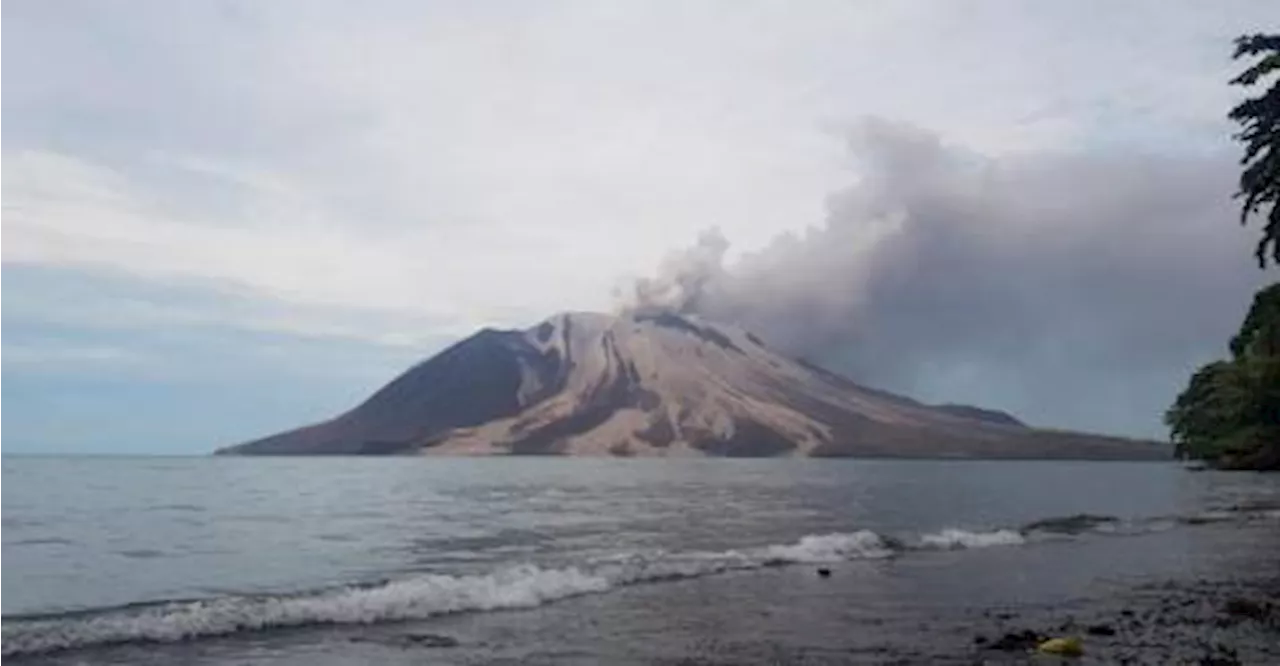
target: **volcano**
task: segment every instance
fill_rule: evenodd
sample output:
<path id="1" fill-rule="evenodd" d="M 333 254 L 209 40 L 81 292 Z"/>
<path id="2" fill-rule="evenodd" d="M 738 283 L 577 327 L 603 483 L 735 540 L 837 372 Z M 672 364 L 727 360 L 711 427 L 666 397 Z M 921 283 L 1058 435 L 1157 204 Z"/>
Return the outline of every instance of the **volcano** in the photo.
<path id="1" fill-rule="evenodd" d="M 485 329 L 409 369 L 355 408 L 330 420 L 219 450 L 218 454 L 371 454 L 695 456 L 763 457 L 804 456 L 1138 459 L 1169 458 L 1168 448 L 1151 442 L 1029 427 L 1003 412 L 962 405 L 928 405 L 906 397 L 866 387 L 817 366 L 780 354 L 745 330 L 667 311 L 637 311 L 618 316 L 593 313 L 559 314 L 525 331 Z"/>

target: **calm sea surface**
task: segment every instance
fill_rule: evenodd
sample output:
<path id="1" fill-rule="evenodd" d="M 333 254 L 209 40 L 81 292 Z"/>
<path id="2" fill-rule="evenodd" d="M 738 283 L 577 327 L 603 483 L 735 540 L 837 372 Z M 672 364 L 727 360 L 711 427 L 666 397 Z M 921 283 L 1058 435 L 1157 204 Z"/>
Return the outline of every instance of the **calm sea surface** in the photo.
<path id="1" fill-rule="evenodd" d="M 691 581 L 836 563 L 858 563 L 865 591 L 943 555 L 999 563 L 1012 552 L 1064 553 L 1080 542 L 1117 544 L 1087 551 L 1097 558 L 1127 558 L 1145 535 L 1162 534 L 1159 548 L 1140 548 L 1143 570 L 1175 570 L 1212 549 L 1202 528 L 1207 523 L 1280 519 L 1280 477 L 1191 471 L 1167 463 L 868 461 L 844 460 L 712 460 L 327 458 L 5 457 L 3 461 L 3 649 L 6 657 L 112 656 L 112 646 L 130 646 L 129 661 L 150 650 L 211 659 L 202 644 L 261 650 L 247 660 L 279 661 L 298 656 L 308 629 L 334 631 L 458 620 L 497 611 L 534 614 L 590 597 L 622 604 L 637 586 L 681 595 Z M 1053 586 L 1030 583 L 1026 595 L 1054 595 Z M 706 604 L 728 602 L 712 593 Z M 661 614 L 650 597 L 643 607 Z"/>

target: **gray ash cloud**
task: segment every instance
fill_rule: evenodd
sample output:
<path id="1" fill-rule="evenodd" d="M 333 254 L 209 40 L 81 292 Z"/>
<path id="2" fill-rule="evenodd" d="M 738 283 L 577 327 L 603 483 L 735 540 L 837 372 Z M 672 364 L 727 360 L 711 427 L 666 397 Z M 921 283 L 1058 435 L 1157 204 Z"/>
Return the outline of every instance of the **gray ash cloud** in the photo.
<path id="1" fill-rule="evenodd" d="M 859 174 L 858 182 L 829 196 L 827 219 L 801 233 L 784 235 L 726 265 L 727 240 L 715 228 L 704 233 L 692 247 L 672 254 L 654 277 L 636 283 L 631 301 L 638 306 L 659 306 L 742 325 L 784 351 L 832 367 L 866 383 L 936 401 L 967 402 L 1006 409 L 1034 423 L 1161 436 L 1160 415 L 1194 366 L 1220 353 L 1257 286 L 1276 275 L 1259 271 L 1250 260 L 1252 235 L 1237 225 L 1231 195 L 1237 170 L 1234 155 L 1184 152 L 1141 153 L 1114 146 L 990 157 L 949 145 L 927 130 L 870 119 L 850 133 L 849 146 Z"/>

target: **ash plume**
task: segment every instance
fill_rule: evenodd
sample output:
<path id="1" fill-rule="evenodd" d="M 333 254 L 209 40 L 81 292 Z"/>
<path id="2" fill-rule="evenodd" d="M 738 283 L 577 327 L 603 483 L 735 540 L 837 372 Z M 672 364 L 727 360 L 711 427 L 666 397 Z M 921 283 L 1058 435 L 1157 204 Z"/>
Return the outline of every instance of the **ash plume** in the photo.
<path id="1" fill-rule="evenodd" d="M 932 400 L 966 402 L 1004 408 L 1041 424 L 1164 436 L 1159 417 L 1195 365 L 1218 354 L 1257 286 L 1269 277 L 1249 262 L 1250 240 L 1234 222 L 1231 194 L 1237 167 L 1232 155 L 1183 152 L 1148 154 L 1115 148 L 993 157 L 945 144 L 940 136 L 918 128 L 871 119 L 849 134 L 849 149 L 860 177 L 856 183 L 829 196 L 827 219 L 801 233 L 788 233 L 726 266 L 727 239 L 713 228 L 691 247 L 671 256 L 655 277 L 637 282 L 631 300 L 636 307 L 663 307 L 741 325 L 782 350 L 841 371 L 862 382 Z"/>
<path id="2" fill-rule="evenodd" d="M 684 313 L 696 312 L 723 278 L 723 262 L 729 243 L 720 230 L 714 227 L 702 232 L 694 245 L 671 254 L 663 261 L 654 277 L 637 279 L 631 287 L 631 293 L 621 295 L 624 300 L 624 309 L 658 309 Z"/>

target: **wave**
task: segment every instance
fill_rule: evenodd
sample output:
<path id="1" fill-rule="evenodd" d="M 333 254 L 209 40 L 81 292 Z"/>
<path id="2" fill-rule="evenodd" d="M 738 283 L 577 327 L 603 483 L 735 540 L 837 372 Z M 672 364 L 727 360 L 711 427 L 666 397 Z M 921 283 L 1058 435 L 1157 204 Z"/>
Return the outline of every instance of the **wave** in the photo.
<path id="1" fill-rule="evenodd" d="M 983 548 L 997 546 L 1020 545 L 1026 542 L 1025 537 L 1017 531 L 1005 529 L 983 532 L 974 532 L 958 529 L 949 528 L 936 533 L 928 534 L 921 537 L 921 542 L 924 547 L 945 549 L 974 548 Z"/>
<path id="2" fill-rule="evenodd" d="M 834 562 L 851 559 L 878 559 L 893 555 L 895 542 L 885 538 L 874 532 L 864 530 L 849 534 L 816 535 L 803 537 L 798 543 L 792 545 L 770 546 L 760 550 L 768 561 L 777 561 L 783 563 L 813 563 Z"/>
<path id="3" fill-rule="evenodd" d="M 1065 516 L 1059 516 L 1038 520 L 1024 525 L 1019 531 L 1024 534 L 1036 533 L 1069 535 L 1094 531 L 1104 531 L 1116 527 L 1121 520 L 1115 516 L 1081 513 Z"/>
<path id="4" fill-rule="evenodd" d="M 544 569 L 533 566 L 518 566 L 479 576 L 425 575 L 369 587 L 346 587 L 325 592 L 290 596 L 234 596 L 204 600 L 162 603 L 146 607 L 114 609 L 81 616 L 4 623 L 0 654 L 5 656 L 109 644 L 137 642 L 168 642 L 247 631 L 319 624 L 363 624 L 424 618 L 453 612 L 531 607 L 549 601 L 608 589 L 613 585 L 607 578 L 574 568 Z"/>
<path id="5" fill-rule="evenodd" d="M 1113 516 L 1084 513 L 1046 518 L 1026 524 L 1017 530 L 1017 534 L 1027 539 L 1037 539 L 1070 537 L 1082 534 L 1096 534 L 1122 536 L 1147 534 L 1171 530 L 1180 525 L 1195 526 L 1229 522 L 1240 523 L 1280 519 L 1280 512 L 1274 503 L 1259 501 L 1249 504 L 1238 504 L 1223 508 L 1205 510 L 1194 513 L 1123 519 Z"/>
<path id="6" fill-rule="evenodd" d="M 544 568 L 532 565 L 515 566 L 476 576 L 424 575 L 368 586 L 352 586 L 298 595 L 231 596 L 202 600 L 168 602 L 29 619 L 5 618 L 0 654 L 8 656 L 123 643 L 171 642 L 250 631 L 313 625 L 351 625 L 423 619 L 449 613 L 526 608 L 570 597 L 603 592 L 622 586 L 797 563 L 813 563 L 885 558 L 896 554 L 891 542 L 868 530 L 850 533 L 807 536 L 792 544 L 716 552 L 667 553 L 662 551 L 628 553 L 564 568 Z"/>
<path id="7" fill-rule="evenodd" d="M 867 530 L 806 536 L 794 543 L 714 552 L 649 551 L 622 553 L 560 568 L 519 565 L 477 575 L 421 575 L 372 585 L 350 586 L 292 595 L 227 596 L 203 600 L 173 601 L 36 617 L 6 617 L 1 628 L 0 657 L 127 643 L 172 642 L 244 632 L 314 625 L 353 625 L 415 620 L 452 613 L 527 608 L 575 596 L 600 593 L 624 586 L 792 564 L 810 564 L 891 558 L 904 552 L 1018 546 L 1038 539 L 1068 536 L 1085 532 L 1115 534 L 1151 532 L 1173 527 L 1181 521 L 1169 519 L 1130 522 L 1107 516 L 1077 515 L 1036 521 L 1019 529 L 975 530 L 948 528 L 904 540 Z M 1183 519 L 1182 525 L 1224 520 L 1226 512 L 1208 512 Z M 1280 517 L 1280 512 L 1271 506 L 1243 513 L 1250 519 Z"/>

